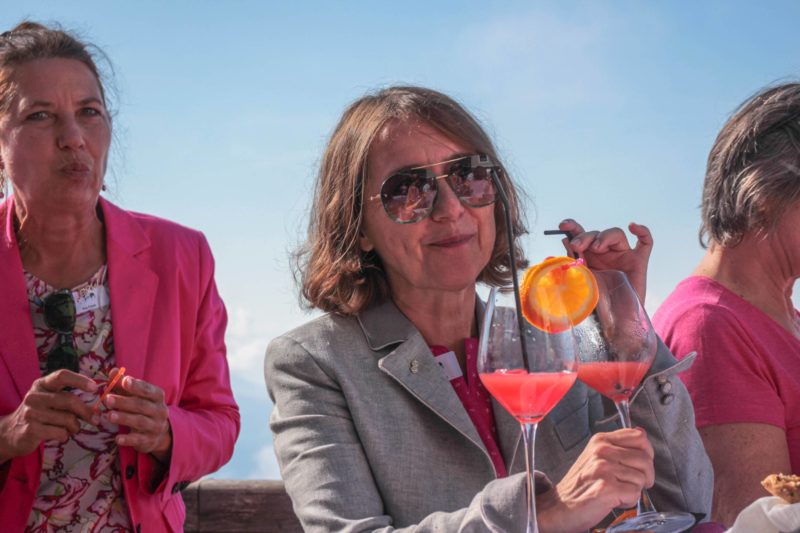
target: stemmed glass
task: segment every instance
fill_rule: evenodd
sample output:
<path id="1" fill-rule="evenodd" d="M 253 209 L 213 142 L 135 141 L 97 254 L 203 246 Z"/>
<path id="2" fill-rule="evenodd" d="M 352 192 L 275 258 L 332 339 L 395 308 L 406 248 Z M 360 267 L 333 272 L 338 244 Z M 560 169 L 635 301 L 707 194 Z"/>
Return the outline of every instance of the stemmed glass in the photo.
<path id="1" fill-rule="evenodd" d="M 577 356 L 575 339 L 571 329 L 561 333 L 547 333 L 530 325 L 518 312 L 514 291 L 491 288 L 481 330 L 478 360 L 478 370 L 484 386 L 501 405 L 521 423 L 524 437 L 527 477 L 527 533 L 538 533 L 536 518 L 534 491 L 534 447 L 537 424 L 561 399 L 575 382 L 577 375 Z"/>
<path id="2" fill-rule="evenodd" d="M 623 428 L 632 428 L 629 405 L 634 390 L 639 385 L 655 359 L 657 347 L 657 338 L 647 315 L 625 274 L 618 270 L 593 271 L 598 284 L 599 300 L 594 312 L 574 329 L 580 351 L 580 364 L 578 368 L 578 379 L 615 403 Z M 694 525 L 695 519 L 691 514 L 680 512 L 656 512 L 644 490 L 637 505 L 637 515 L 606 529 L 607 533 L 619 533 L 627 531 L 646 531 L 654 533 L 676 533 L 687 529 Z"/>

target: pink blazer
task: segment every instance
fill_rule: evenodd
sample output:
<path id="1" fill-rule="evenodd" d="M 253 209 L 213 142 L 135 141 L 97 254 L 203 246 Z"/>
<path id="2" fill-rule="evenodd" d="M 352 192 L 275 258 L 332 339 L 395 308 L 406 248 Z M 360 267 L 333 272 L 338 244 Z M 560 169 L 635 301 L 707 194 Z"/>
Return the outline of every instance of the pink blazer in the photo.
<path id="1" fill-rule="evenodd" d="M 119 459 L 127 504 L 135 532 L 182 531 L 185 510 L 179 490 L 186 483 L 218 469 L 230 459 L 240 426 L 240 416 L 231 391 L 224 339 L 227 316 L 214 282 L 214 263 L 203 234 L 151 216 L 127 212 L 101 198 L 100 204 L 104 218 L 114 341 L 117 365 L 127 367 L 127 374 L 155 384 L 165 391 L 173 437 L 172 459 L 166 471 L 148 454 L 141 454 L 128 447 L 120 448 Z M 15 410 L 40 373 L 21 261 L 13 228 L 13 197 L 0 204 L 0 261 L 0 416 Z M 36 452 L 12 459 L 0 467 L 0 525 L 6 531 L 21 531 L 27 521 L 41 476 L 42 447 Z"/>

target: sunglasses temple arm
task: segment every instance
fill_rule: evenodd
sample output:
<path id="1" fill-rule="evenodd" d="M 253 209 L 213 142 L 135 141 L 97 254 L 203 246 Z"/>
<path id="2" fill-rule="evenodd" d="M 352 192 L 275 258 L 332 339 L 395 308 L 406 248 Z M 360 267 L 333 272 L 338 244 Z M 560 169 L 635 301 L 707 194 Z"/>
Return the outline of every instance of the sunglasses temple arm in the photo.
<path id="1" fill-rule="evenodd" d="M 510 259 L 510 268 L 512 276 L 513 289 L 516 304 L 515 308 L 519 329 L 520 343 L 525 370 L 530 373 L 530 367 L 527 356 L 525 326 L 526 322 L 521 313 L 521 303 L 519 285 L 517 271 L 517 263 L 514 242 L 513 228 L 512 224 L 509 201 L 504 188 L 496 172 L 492 169 L 490 173 L 494 186 L 498 193 L 503 208 Z"/>

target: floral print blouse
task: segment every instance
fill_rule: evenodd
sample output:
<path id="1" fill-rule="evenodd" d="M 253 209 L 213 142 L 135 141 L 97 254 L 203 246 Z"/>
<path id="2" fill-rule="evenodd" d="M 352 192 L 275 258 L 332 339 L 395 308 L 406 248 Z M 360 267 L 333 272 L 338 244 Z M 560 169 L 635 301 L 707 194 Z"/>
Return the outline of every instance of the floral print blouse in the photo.
<path id="1" fill-rule="evenodd" d="M 118 432 L 118 426 L 102 419 L 97 426 L 80 420 L 80 431 L 63 442 L 53 440 L 44 442 L 43 465 L 39 487 L 26 527 L 26 532 L 127 532 L 132 530 L 124 495 L 115 436 Z M 88 309 L 78 306 L 73 338 L 79 355 L 80 373 L 94 379 L 101 386 L 97 394 L 73 390 L 86 404 L 95 405 L 115 363 L 110 305 L 106 297 L 99 299 L 99 307 Z M 47 354 L 58 341 L 58 334 L 45 325 L 42 302 L 55 288 L 26 271 L 25 276 L 40 368 L 45 373 Z M 88 281 L 73 289 L 73 294 L 79 297 L 91 292 L 95 295 L 108 291 L 107 265 L 103 265 Z"/>

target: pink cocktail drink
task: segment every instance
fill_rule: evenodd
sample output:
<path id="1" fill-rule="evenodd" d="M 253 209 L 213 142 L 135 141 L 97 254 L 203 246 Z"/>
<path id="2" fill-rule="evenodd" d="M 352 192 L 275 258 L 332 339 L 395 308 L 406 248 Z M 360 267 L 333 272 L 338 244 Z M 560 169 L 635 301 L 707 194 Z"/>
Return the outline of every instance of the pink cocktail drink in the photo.
<path id="1" fill-rule="evenodd" d="M 581 363 L 578 368 L 578 379 L 604 396 L 616 402 L 630 398 L 633 391 L 639 384 L 650 367 L 651 361 L 644 362 L 636 361 L 616 361 L 610 362 L 606 361 Z"/>
<path id="2" fill-rule="evenodd" d="M 575 382 L 576 378 L 576 372 L 534 372 L 530 373 L 523 369 L 501 370 L 488 373 L 481 373 L 480 378 L 486 388 L 499 403 L 520 422 L 524 424 L 534 424 L 539 422 L 563 397 Z"/>

